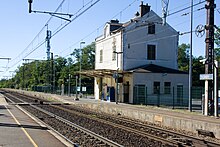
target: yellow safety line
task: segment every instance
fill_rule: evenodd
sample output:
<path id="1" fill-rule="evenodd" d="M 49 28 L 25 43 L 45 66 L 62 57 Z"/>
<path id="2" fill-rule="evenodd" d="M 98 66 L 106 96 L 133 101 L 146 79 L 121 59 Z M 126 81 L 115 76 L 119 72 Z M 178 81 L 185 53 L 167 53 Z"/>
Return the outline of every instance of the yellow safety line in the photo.
<path id="1" fill-rule="evenodd" d="M 21 128 L 22 130 L 31 142 L 32 143 L 34 147 L 38 147 L 38 146 L 27 132 L 22 126 Z M 15 117 L 9 109 L 7 109 L 10 114 L 18 125 L 22 125 L 20 123 Z M 6 105 L 5 107 L 7 108 Z"/>

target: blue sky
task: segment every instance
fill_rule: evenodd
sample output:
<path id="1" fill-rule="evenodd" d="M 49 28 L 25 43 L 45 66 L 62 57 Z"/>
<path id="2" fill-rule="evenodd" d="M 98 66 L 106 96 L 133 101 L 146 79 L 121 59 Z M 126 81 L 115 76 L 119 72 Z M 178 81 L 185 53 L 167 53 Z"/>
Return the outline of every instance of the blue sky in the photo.
<path id="1" fill-rule="evenodd" d="M 22 64 L 22 58 L 37 59 L 46 59 L 46 44 L 41 45 L 38 49 L 35 48 L 45 39 L 46 31 L 45 25 L 50 16 L 46 14 L 28 13 L 28 0 L 11 1 L 7 0 L 1 0 L 0 11 L 0 16 L 1 20 L 0 27 L 0 38 L 1 42 L 0 51 L 0 58 L 7 57 L 13 59 L 9 62 L 5 60 L 0 60 L 0 72 L 0 79 L 13 74 L 8 72 L 11 71 L 15 71 L 18 66 Z M 112 19 L 118 19 L 122 22 L 129 21 L 139 9 L 140 0 L 100 0 L 97 4 L 83 14 L 54 36 L 51 40 L 51 51 L 56 55 L 67 57 L 72 52 L 74 48 L 80 48 L 80 41 L 85 41 L 87 45 L 94 41 L 96 37 L 100 35 L 103 31 L 103 25 L 108 21 Z M 172 15 L 167 18 L 167 22 L 176 30 L 182 32 L 188 32 L 190 29 L 190 15 L 182 16 L 181 15 L 190 11 L 189 9 L 173 15 Z M 91 0 L 66 0 L 58 11 L 59 12 L 74 14 Z M 33 0 L 33 10 L 46 11 L 54 12 L 62 0 Z M 197 57 L 201 55 L 204 56 L 205 52 L 205 37 L 199 38 L 193 33 L 193 55 Z M 204 7 L 205 3 L 202 3 L 194 8 L 194 16 L 193 29 L 200 24 L 205 25 L 206 21 L 206 10 L 204 9 L 197 11 L 197 9 Z M 170 0 L 168 11 L 171 13 L 189 6 L 191 0 Z M 66 21 L 53 17 L 48 25 L 48 29 L 52 31 L 52 35 L 59 26 L 64 25 Z M 144 3 L 148 3 L 151 7 L 151 9 L 161 16 L 161 0 L 143 0 Z M 179 37 L 179 43 L 189 43 L 189 34 L 187 34 Z M 220 27 L 220 13 L 215 10 L 215 24 Z M 220 0 L 215 0 L 216 8 L 220 10 Z M 194 0 L 194 3 L 197 3 L 205 0 Z M 7 69 L 4 67 L 9 67 L 8 71 L 4 72 Z M 29 53 L 35 49 L 36 49 L 33 53 Z M 43 28 L 43 31 L 39 31 Z M 40 32 L 40 35 L 36 35 Z"/>

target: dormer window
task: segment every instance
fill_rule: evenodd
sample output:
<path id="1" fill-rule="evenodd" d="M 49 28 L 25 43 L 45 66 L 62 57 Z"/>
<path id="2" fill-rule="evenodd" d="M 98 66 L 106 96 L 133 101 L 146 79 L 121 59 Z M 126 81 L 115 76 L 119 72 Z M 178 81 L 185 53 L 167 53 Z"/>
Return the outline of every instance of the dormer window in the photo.
<path id="1" fill-rule="evenodd" d="M 148 26 L 148 34 L 155 34 L 155 24 L 154 23 L 150 23 Z"/>

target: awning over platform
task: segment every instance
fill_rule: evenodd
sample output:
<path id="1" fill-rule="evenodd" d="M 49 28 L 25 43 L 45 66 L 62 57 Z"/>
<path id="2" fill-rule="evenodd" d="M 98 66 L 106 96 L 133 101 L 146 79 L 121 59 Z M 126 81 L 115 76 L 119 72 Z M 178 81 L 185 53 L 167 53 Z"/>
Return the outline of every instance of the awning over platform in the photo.
<path id="1" fill-rule="evenodd" d="M 92 77 L 113 77 L 113 75 L 117 73 L 123 75 L 126 73 L 131 73 L 126 71 L 122 71 L 118 70 L 120 71 L 115 70 L 105 69 L 97 69 L 95 70 L 90 70 L 78 72 L 76 73 L 83 75 L 83 76 Z"/>

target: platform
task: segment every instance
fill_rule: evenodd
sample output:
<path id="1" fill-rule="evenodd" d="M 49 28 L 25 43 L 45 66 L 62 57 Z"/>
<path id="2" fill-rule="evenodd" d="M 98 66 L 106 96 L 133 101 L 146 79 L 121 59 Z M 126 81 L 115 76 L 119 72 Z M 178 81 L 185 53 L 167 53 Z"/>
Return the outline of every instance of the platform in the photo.
<path id="1" fill-rule="evenodd" d="M 210 116 L 205 116 L 198 112 L 190 112 L 187 110 L 183 110 L 175 109 L 175 110 L 157 107 L 140 105 L 134 105 L 121 103 L 117 104 L 114 103 L 116 102 L 108 102 L 99 100 L 91 99 L 80 98 L 79 101 L 75 101 L 73 97 L 64 96 L 34 92 L 26 91 L 16 91 L 22 93 L 23 93 L 34 96 L 38 96 L 44 98 L 51 99 L 54 101 L 59 101 L 67 103 L 80 105 L 80 106 L 93 109 L 97 111 L 104 112 L 112 114 L 120 115 L 131 118 L 149 122 L 176 129 L 189 131 L 194 133 L 198 133 L 198 130 L 213 132 L 213 133 L 215 137 L 216 138 L 220 139 L 220 119 Z"/>
<path id="2" fill-rule="evenodd" d="M 0 147 L 6 146 L 11 147 L 32 147 L 30 146 L 39 147 L 37 146 L 46 147 L 44 146 L 51 147 L 59 147 L 70 146 L 70 144 L 69 144 L 63 140 L 56 134 L 45 126 L 39 122 L 38 122 L 26 114 L 14 105 L 8 105 L 3 96 L 1 94 L 0 97 Z"/>

